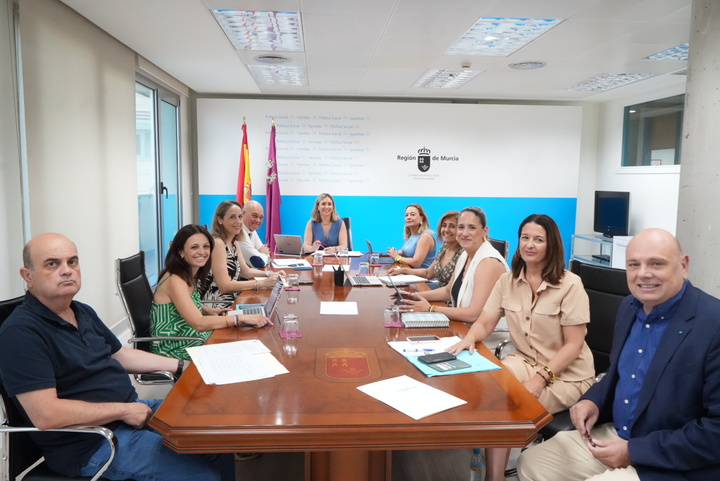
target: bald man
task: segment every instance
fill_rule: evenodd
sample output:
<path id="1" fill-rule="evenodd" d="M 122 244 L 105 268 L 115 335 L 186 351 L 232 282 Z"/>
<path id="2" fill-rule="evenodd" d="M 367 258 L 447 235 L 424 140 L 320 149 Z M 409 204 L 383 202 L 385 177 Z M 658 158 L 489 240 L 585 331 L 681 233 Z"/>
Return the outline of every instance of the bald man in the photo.
<path id="1" fill-rule="evenodd" d="M 37 236 L 25 245 L 20 273 L 28 286 L 25 298 L 0 327 L 0 379 L 9 396 L 18 403 L 27 422 L 42 430 L 78 425 L 103 425 L 113 430 L 118 442 L 116 456 L 102 479 L 147 481 L 199 479 L 208 480 L 234 480 L 232 457 L 228 455 L 180 455 L 164 446 L 160 435 L 148 429 L 146 424 L 161 401 L 140 401 L 127 373 L 167 371 L 180 375 L 184 366 L 182 361 L 124 347 L 89 306 L 74 300 L 81 287 L 81 275 L 79 257 L 75 244 L 60 234 L 49 233 Z M 93 476 L 108 458 L 110 450 L 107 442 L 94 434 L 54 433 L 31 434 L 43 452 L 46 462 L 51 469 L 67 476 Z"/>
<path id="2" fill-rule="evenodd" d="M 245 234 L 240 242 L 241 251 L 248 266 L 260 269 L 264 268 L 270 260 L 270 251 L 267 245 L 263 244 L 257 233 L 257 229 L 261 226 L 264 219 L 264 210 L 261 204 L 252 200 L 245 203 L 243 207 L 243 230 Z"/>
<path id="3" fill-rule="evenodd" d="M 518 461 L 518 476 L 523 481 L 566 481 L 575 480 L 612 481 L 711 480 L 720 479 L 720 301 L 696 288 L 687 281 L 689 260 L 672 234 L 659 228 L 640 231 L 628 244 L 626 252 L 627 281 L 631 294 L 619 306 L 607 375 L 587 391 L 571 409 L 571 417 L 577 431 L 562 432 L 545 442 L 522 453 Z"/>

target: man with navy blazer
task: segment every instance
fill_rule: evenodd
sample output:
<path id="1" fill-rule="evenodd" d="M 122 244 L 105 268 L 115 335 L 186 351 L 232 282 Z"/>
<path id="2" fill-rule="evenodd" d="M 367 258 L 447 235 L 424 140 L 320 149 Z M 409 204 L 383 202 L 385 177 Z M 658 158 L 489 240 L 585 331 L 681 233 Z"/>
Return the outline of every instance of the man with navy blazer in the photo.
<path id="1" fill-rule="evenodd" d="M 518 476 L 523 481 L 566 481 L 575 480 L 612 481 L 713 480 L 720 479 L 720 301 L 696 288 L 687 279 L 689 260 L 672 234 L 661 229 L 648 229 L 637 234 L 628 244 L 626 252 L 627 279 L 631 294 L 619 306 L 608 374 L 587 391 L 571 409 L 571 418 L 577 430 L 560 433 L 548 441 L 523 452 L 518 460 Z"/>

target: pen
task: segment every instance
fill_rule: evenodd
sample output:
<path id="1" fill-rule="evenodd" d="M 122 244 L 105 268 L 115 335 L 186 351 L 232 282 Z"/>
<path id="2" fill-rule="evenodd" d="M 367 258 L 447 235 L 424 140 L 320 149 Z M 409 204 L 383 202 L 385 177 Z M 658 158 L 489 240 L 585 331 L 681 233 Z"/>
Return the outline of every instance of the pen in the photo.
<path id="1" fill-rule="evenodd" d="M 435 351 L 435 349 L 427 348 L 423 348 L 425 349 L 403 349 L 403 352 L 431 352 Z"/>

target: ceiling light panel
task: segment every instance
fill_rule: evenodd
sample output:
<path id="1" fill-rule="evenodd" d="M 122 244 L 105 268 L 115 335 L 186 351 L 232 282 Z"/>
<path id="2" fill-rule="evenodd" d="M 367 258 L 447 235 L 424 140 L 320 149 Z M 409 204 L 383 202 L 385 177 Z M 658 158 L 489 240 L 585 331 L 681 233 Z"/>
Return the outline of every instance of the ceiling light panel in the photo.
<path id="1" fill-rule="evenodd" d="M 307 73 L 305 67 L 293 66 L 263 65 L 249 65 L 248 69 L 259 85 L 305 86 L 308 84 Z"/>
<path id="2" fill-rule="evenodd" d="M 220 9 L 214 9 L 212 12 L 226 35 L 236 50 L 254 50 L 300 52 L 304 50 L 301 21 L 299 12 L 247 11 Z"/>
<path id="3" fill-rule="evenodd" d="M 560 23 L 563 19 L 541 19 L 482 17 L 453 45 L 449 49 L 445 54 L 450 55 L 502 56 L 508 56 L 548 31 Z"/>
<path id="4" fill-rule="evenodd" d="M 609 90 L 629 84 L 649 77 L 652 75 L 648 73 L 637 73 L 633 74 L 623 73 L 604 73 L 579 83 L 570 88 L 571 91 L 591 91 L 596 92 Z"/>
<path id="5" fill-rule="evenodd" d="M 458 88 L 477 76 L 482 72 L 466 69 L 433 69 L 427 71 L 417 79 L 413 87 L 436 89 L 441 88 Z"/>
<path id="6" fill-rule="evenodd" d="M 644 60 L 664 60 L 687 61 L 688 58 L 689 43 L 685 43 L 678 46 L 655 54 L 645 57 L 644 56 Z"/>

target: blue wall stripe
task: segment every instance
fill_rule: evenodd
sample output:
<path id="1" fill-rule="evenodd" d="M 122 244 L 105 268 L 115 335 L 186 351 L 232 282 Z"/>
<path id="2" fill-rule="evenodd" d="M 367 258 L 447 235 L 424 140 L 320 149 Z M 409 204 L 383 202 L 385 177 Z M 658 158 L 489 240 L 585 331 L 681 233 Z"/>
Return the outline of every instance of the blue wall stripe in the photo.
<path id="1" fill-rule="evenodd" d="M 577 198 L 527 198 L 483 197 L 426 197 L 344 196 L 334 196 L 338 213 L 344 217 L 351 217 L 354 250 L 366 251 L 365 239 L 370 240 L 375 250 L 385 250 L 390 247 L 400 247 L 403 241 L 404 209 L 408 204 L 419 203 L 426 211 L 434 231 L 441 215 L 450 210 L 460 210 L 468 206 L 480 206 L 487 214 L 491 237 L 509 241 L 511 256 L 517 247 L 517 230 L 521 221 L 530 214 L 547 214 L 556 221 L 560 229 L 565 247 L 566 262 L 569 261 L 572 235 L 575 229 L 577 204 Z M 282 233 L 302 235 L 315 201 L 316 196 L 296 196 L 284 195 L 281 207 Z M 234 195 L 201 195 L 199 199 L 200 213 L 200 223 L 211 227 L 214 210 L 222 200 L 235 199 Z M 252 198 L 265 206 L 265 196 L 257 195 Z M 265 225 L 259 231 L 260 239 L 265 239 Z"/>

